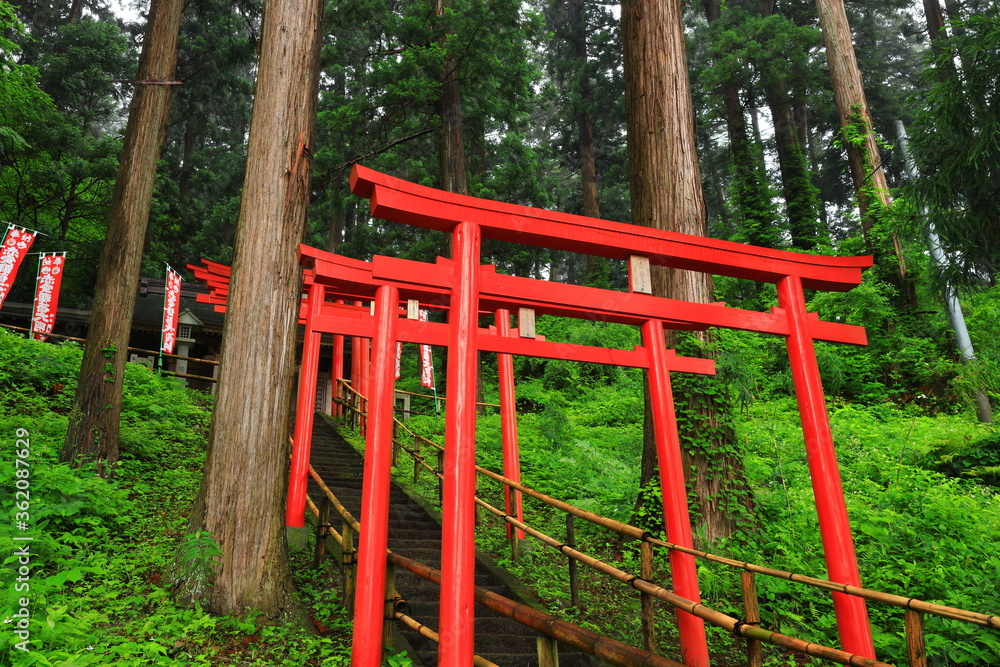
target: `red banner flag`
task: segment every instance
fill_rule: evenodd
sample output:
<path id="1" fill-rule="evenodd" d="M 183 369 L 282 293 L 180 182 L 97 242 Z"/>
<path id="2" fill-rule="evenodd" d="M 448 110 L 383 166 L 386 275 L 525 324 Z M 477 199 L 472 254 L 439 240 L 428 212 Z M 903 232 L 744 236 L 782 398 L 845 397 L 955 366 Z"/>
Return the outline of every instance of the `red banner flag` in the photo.
<path id="1" fill-rule="evenodd" d="M 433 362 L 430 345 L 419 345 L 421 368 L 421 384 L 426 387 L 434 389 L 434 375 Z M 428 321 L 428 312 L 425 310 L 419 310 L 419 321 Z"/>
<path id="2" fill-rule="evenodd" d="M 168 354 L 173 353 L 176 340 L 180 305 L 181 276 L 168 265 L 165 287 L 161 352 Z"/>
<path id="3" fill-rule="evenodd" d="M 0 253 L 0 307 L 7 296 L 16 277 L 17 272 L 35 237 L 36 232 L 12 225 L 9 225 Z"/>
<path id="4" fill-rule="evenodd" d="M 66 252 L 60 253 L 41 254 L 36 284 L 36 288 L 31 321 L 31 329 L 36 340 L 43 341 L 48 340 L 48 334 L 52 332 L 55 323 Z"/>

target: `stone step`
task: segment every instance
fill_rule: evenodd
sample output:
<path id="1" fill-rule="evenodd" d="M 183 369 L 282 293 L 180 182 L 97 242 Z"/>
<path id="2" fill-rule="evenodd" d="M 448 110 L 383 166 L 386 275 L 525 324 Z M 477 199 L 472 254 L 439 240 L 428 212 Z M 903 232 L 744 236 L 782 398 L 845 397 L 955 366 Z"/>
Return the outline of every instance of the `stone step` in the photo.
<path id="1" fill-rule="evenodd" d="M 359 520 L 362 493 L 363 459 L 342 437 L 318 415 L 314 422 L 311 464 L 344 506 Z M 434 568 L 440 568 L 441 550 L 441 528 L 438 520 L 428 514 L 424 508 L 393 482 L 390 495 L 389 530 L 389 547 L 395 552 Z M 536 645 L 537 633 L 486 608 L 476 605 L 475 630 L 475 652 L 502 667 L 536 667 L 538 663 Z M 401 568 L 397 568 L 397 590 L 407 604 L 408 614 L 424 625 L 436 630 L 439 624 L 439 586 Z M 437 645 L 401 624 L 400 630 L 412 648 L 411 656 L 416 664 L 431 667 L 437 664 Z M 477 562 L 475 578 L 476 585 L 509 598 L 515 597 L 509 585 L 502 580 L 486 565 Z M 587 657 L 570 649 L 560 650 L 560 667 L 581 667 L 592 664 Z M 315 500 L 322 496 L 317 485 L 310 481 L 309 492 Z M 333 517 L 332 524 L 339 525 L 339 517 Z"/>

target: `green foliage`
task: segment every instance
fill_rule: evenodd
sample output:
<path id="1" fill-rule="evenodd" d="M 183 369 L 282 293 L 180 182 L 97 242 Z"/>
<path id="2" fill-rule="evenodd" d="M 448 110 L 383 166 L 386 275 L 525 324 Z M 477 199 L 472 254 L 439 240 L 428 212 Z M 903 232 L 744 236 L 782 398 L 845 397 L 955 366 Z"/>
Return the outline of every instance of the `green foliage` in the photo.
<path id="1" fill-rule="evenodd" d="M 970 478 L 977 480 L 984 484 L 1000 487 L 1000 433 L 991 433 L 976 440 L 966 449 L 942 456 L 940 460 L 939 469 L 949 475 Z"/>
<path id="2" fill-rule="evenodd" d="M 947 278 L 970 286 L 993 285 L 1000 268 L 1000 200 L 997 196 L 997 184 L 1000 172 L 1000 93 L 996 84 L 1000 74 L 1000 11 L 996 3 L 990 2 L 978 13 L 955 16 L 949 26 L 950 36 L 943 37 L 928 54 L 924 87 L 917 91 L 912 102 L 914 108 L 921 110 L 910 130 L 913 151 L 920 170 L 920 178 L 904 187 L 906 198 L 917 206 L 912 208 L 911 229 L 922 234 L 927 221 L 934 223 L 952 263 Z M 925 217 L 920 207 L 928 209 L 929 218 Z"/>
<path id="3" fill-rule="evenodd" d="M 134 61 L 127 38 L 116 24 L 87 18 L 74 22 L 47 26 L 44 31 L 21 32 L 4 4 L 0 8 L 0 32 L 10 36 L 0 54 L 0 219 L 25 225 L 45 233 L 33 245 L 32 251 L 69 251 L 64 280 L 62 305 L 79 306 L 86 303 L 94 281 L 95 262 L 78 261 L 98 254 L 116 173 L 120 139 L 111 129 L 120 119 L 121 81 L 133 78 Z M 18 300 L 30 300 L 30 281 L 20 280 L 13 291 Z M 14 63 L 13 55 L 20 54 L 23 64 Z"/>
<path id="4" fill-rule="evenodd" d="M 328 572 L 311 570 L 300 559 L 292 568 L 317 625 L 309 630 L 298 626 L 260 627 L 251 619 L 212 616 L 199 607 L 184 608 L 174 604 L 166 587 L 167 571 L 179 547 L 181 564 L 210 577 L 219 553 L 210 535 L 203 532 L 185 537 L 187 514 L 201 479 L 210 401 L 170 379 L 160 378 L 143 366 L 126 365 L 123 411 L 123 457 L 113 480 L 96 476 L 92 468 L 72 468 L 57 461 L 67 425 L 66 414 L 81 354 L 77 346 L 40 343 L 0 330 L 0 429 L 5 435 L 0 441 L 0 545 L 4 552 L 0 578 L 0 618 L 9 619 L 18 611 L 20 598 L 29 597 L 29 652 L 14 647 L 19 638 L 8 630 L 0 634 L 0 665 L 19 667 L 38 665 L 73 667 L 81 665 L 188 666 L 215 664 L 298 667 L 313 662 L 331 667 L 349 665 L 349 613 L 340 606 Z M 15 483 L 18 479 L 30 481 L 29 528 L 31 555 L 30 591 L 16 590 L 13 536 L 22 534 L 16 524 Z M 30 435 L 28 467 L 16 465 L 15 438 L 21 428 Z"/>
<path id="5" fill-rule="evenodd" d="M 979 611 L 997 608 L 1000 598 L 991 582 L 1000 572 L 996 549 L 998 496 L 979 487 L 945 478 L 930 469 L 945 452 L 966 449 L 967 440 L 983 428 L 951 416 L 926 417 L 885 405 L 868 408 L 844 405 L 832 411 L 831 418 L 864 586 L 870 588 Z M 758 509 L 767 527 L 764 542 L 736 547 L 738 558 L 822 578 L 825 570 L 806 461 L 794 407 L 787 401 L 754 407 L 751 419 L 739 427 L 747 473 L 756 490 Z M 837 643 L 829 597 L 789 582 L 758 577 L 764 617 L 780 631 L 830 645 Z M 1000 644 L 993 635 L 965 624 L 928 620 L 928 652 L 935 664 L 993 665 L 1000 656 Z M 870 604 L 877 644 L 888 663 L 905 663 L 905 648 L 902 638 L 902 610 Z"/>
<path id="6" fill-rule="evenodd" d="M 178 559 L 179 567 L 178 578 L 183 580 L 194 579 L 196 588 L 210 584 L 217 572 L 219 565 L 217 559 L 221 558 L 223 552 L 216 543 L 211 533 L 200 530 L 187 536 L 178 550 Z"/>

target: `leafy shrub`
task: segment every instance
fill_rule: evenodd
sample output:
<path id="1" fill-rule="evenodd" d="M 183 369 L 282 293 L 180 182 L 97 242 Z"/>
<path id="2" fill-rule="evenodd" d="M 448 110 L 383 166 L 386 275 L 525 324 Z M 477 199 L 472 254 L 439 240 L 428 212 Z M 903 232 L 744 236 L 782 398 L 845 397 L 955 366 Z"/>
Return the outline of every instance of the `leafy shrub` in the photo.
<path id="1" fill-rule="evenodd" d="M 6 594 L 0 601 L 0 618 L 11 620 L 21 597 L 30 596 L 30 651 L 14 647 L 19 638 L 8 630 L 0 634 L 0 665 L 73 667 L 91 665 L 186 667 L 205 664 L 286 665 L 294 667 L 314 661 L 331 667 L 348 665 L 348 612 L 332 608 L 308 593 L 306 603 L 323 605 L 325 612 L 315 612 L 330 636 L 321 636 L 295 625 L 264 629 L 245 619 L 212 616 L 199 607 L 177 607 L 162 584 L 187 525 L 186 514 L 199 486 L 211 400 L 142 367 L 127 365 L 122 420 L 122 461 L 113 479 L 98 478 L 90 468 L 73 469 L 57 461 L 67 425 L 65 396 L 50 390 L 58 382 L 71 392 L 81 353 L 77 346 L 42 343 L 0 332 L 0 444 L 0 547 L 3 551 L 0 586 Z M 30 432 L 30 491 L 31 579 L 28 593 L 15 589 L 14 564 L 15 507 L 15 433 L 19 428 Z M 186 542 L 187 564 L 210 573 L 218 549 L 204 533 Z M 329 581 L 329 575 L 312 573 L 313 581 Z"/>
<path id="2" fill-rule="evenodd" d="M 987 435 L 977 440 L 967 449 L 957 454 L 943 458 L 939 470 L 951 476 L 972 478 L 989 485 L 1000 487 L 1000 433 L 995 432 Z"/>

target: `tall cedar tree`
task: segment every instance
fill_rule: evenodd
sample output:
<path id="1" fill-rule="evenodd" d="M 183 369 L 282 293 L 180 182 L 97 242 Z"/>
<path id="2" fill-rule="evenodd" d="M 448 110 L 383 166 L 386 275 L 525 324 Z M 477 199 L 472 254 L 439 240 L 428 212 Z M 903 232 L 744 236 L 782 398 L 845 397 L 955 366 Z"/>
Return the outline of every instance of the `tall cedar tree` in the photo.
<path id="1" fill-rule="evenodd" d="M 142 254 L 158 158 L 165 135 L 173 88 L 163 83 L 173 80 L 177 56 L 177 42 L 185 0 L 152 0 L 123 147 L 100 263 L 88 334 L 70 421 L 60 459 L 77 465 L 87 460 L 96 460 L 99 473 L 107 474 L 119 457 L 119 419 L 121 411 L 124 372 Z"/>
<path id="2" fill-rule="evenodd" d="M 628 0 L 622 10 L 630 191 L 633 223 L 660 229 L 704 236 L 706 229 L 706 213 L 695 146 L 695 126 L 684 41 L 681 3 L 677 0 Z M 674 401 L 678 410 L 692 414 L 681 434 L 689 486 L 697 496 L 701 533 L 709 544 L 732 533 L 738 524 L 731 507 L 737 503 L 749 506 L 751 500 L 741 461 L 735 452 L 735 437 L 726 401 L 717 399 L 723 393 L 678 391 Z M 653 273 L 653 295 L 702 303 L 709 302 L 713 291 L 710 275 L 675 269 L 660 269 Z M 655 444 L 652 440 L 648 400 L 641 481 L 644 488 L 652 478 L 655 464 Z M 676 337 L 668 331 L 668 346 L 676 344 Z M 704 334 L 704 342 L 709 343 L 710 335 Z"/>
<path id="3" fill-rule="evenodd" d="M 587 70 L 588 53 L 587 36 L 587 22 L 585 12 L 585 0 L 569 0 L 571 28 L 571 37 L 573 44 L 573 53 L 578 70 L 576 94 L 573 98 L 576 109 L 576 118 L 578 130 L 578 141 L 580 157 L 583 215 L 596 218 L 600 217 L 594 144 L 593 124 L 590 112 L 590 96 L 591 91 L 590 74 Z M 595 258 L 588 256 L 588 276 Z"/>
<path id="4" fill-rule="evenodd" d="M 764 88 L 766 102 L 771 113 L 774 131 L 774 139 L 782 185 L 782 193 L 793 247 L 809 251 L 820 241 L 829 241 L 829 234 L 823 224 L 819 191 L 811 182 L 806 160 L 805 119 L 795 117 L 796 106 L 790 93 L 788 83 L 777 71 L 787 74 L 787 61 L 760 63 L 765 72 L 761 82 Z M 767 18 L 775 15 L 776 0 L 757 0 L 756 8 L 761 17 Z"/>
<path id="5" fill-rule="evenodd" d="M 736 229 L 735 240 L 755 245 L 774 248 L 782 243 L 781 232 L 777 226 L 777 215 L 772 202 L 772 194 L 768 185 L 763 153 L 750 135 L 740 88 L 734 77 L 729 76 L 722 81 L 720 86 L 728 135 L 733 179 L 733 199 L 735 211 L 740 220 Z M 710 25 L 719 23 L 722 7 L 720 0 L 705 0 L 704 5 L 707 19 Z"/>
<path id="6" fill-rule="evenodd" d="M 318 84 L 322 5 L 321 1 L 270 0 L 265 4 L 255 96 L 249 136 L 247 165 L 237 229 L 230 291 L 224 328 L 219 379 L 203 480 L 190 520 L 190 529 L 210 531 L 222 551 L 219 568 L 207 594 L 207 607 L 218 613 L 241 613 L 252 609 L 270 618 L 283 618 L 294 610 L 284 525 L 288 431 L 295 367 L 296 332 L 301 292 L 301 271 L 297 263 L 297 245 L 304 240 L 309 199 Z M 198 597 L 197 581 L 180 582 L 182 597 Z"/>
<path id="7" fill-rule="evenodd" d="M 882 167 L 879 146 L 874 134 L 871 114 L 867 103 L 843 0 L 815 0 L 823 36 L 834 96 L 842 129 L 845 133 L 845 144 L 861 217 L 862 228 L 869 251 L 876 252 L 878 248 L 872 233 L 878 208 L 887 209 L 891 204 L 885 173 Z M 897 265 L 897 286 L 903 292 L 907 283 L 907 271 L 902 247 L 898 235 L 892 231 L 891 238 Z"/>
<path id="8" fill-rule="evenodd" d="M 468 191 L 465 150 L 463 140 L 463 119 L 458 57 L 450 50 L 449 31 L 441 37 L 441 42 L 446 51 L 442 68 L 439 107 L 441 123 L 439 151 L 440 163 L 440 186 L 442 190 L 467 195 Z M 435 16 L 441 19 L 451 4 L 446 0 L 435 0 L 434 10 Z"/>

